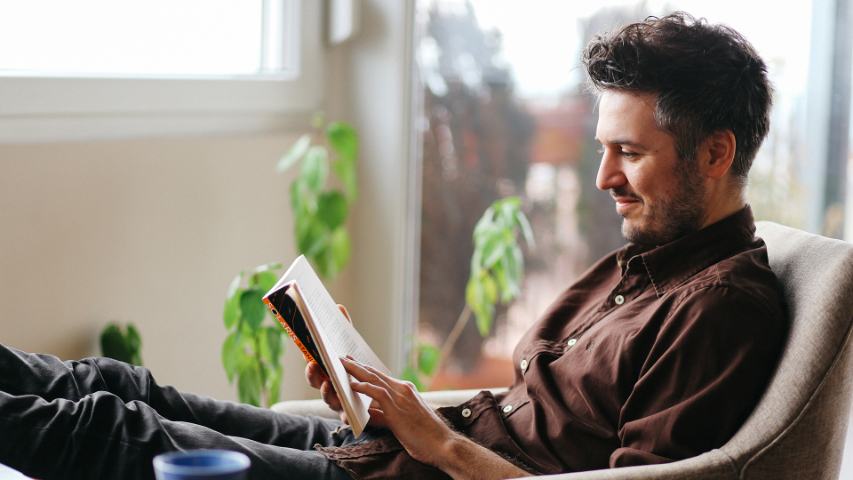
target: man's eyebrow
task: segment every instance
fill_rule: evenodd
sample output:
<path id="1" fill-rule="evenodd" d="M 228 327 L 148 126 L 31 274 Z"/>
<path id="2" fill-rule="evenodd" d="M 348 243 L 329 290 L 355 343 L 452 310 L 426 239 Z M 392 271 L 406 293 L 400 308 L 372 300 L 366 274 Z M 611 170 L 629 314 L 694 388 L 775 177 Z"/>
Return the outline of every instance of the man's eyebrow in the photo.
<path id="1" fill-rule="evenodd" d="M 616 139 L 610 140 L 606 142 L 602 142 L 599 138 L 594 139 L 601 144 L 619 145 L 628 146 L 632 147 L 645 149 L 646 146 L 638 142 L 626 139 Z"/>

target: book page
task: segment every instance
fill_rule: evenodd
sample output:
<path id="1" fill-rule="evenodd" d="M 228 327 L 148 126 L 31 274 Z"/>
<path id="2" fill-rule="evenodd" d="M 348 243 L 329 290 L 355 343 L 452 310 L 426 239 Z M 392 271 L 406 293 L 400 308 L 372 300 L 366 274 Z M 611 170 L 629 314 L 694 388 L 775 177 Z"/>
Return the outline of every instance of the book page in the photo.
<path id="1" fill-rule="evenodd" d="M 334 343 L 330 341 L 321 324 L 312 320 L 307 320 L 306 324 L 319 350 L 322 363 L 339 398 L 355 435 L 359 436 L 365 427 L 369 419 L 369 414 L 368 410 L 371 399 L 365 395 L 353 392 L 350 383 L 351 376 L 347 373 L 340 360 L 341 355 Z M 305 302 L 298 282 L 294 282 L 292 286 L 294 293 L 294 297 L 299 308 L 308 319 L 314 318 L 314 314 L 310 305 Z"/>

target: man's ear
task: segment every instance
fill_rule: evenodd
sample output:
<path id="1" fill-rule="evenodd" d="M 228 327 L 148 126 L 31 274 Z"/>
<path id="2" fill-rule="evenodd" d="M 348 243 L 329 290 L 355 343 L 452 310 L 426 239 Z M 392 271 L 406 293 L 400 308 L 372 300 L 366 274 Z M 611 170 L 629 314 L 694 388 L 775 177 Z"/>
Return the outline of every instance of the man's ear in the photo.
<path id="1" fill-rule="evenodd" d="M 736 138 L 733 132 L 727 129 L 714 132 L 704 139 L 700 148 L 699 166 L 702 173 L 712 178 L 722 178 L 730 169 L 734 159 L 737 145 Z"/>

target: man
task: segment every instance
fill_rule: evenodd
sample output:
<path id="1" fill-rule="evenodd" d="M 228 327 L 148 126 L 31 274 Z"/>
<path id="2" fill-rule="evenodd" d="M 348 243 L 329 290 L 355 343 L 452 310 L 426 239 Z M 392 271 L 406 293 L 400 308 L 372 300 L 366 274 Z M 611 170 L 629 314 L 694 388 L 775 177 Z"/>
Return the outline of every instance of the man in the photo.
<path id="1" fill-rule="evenodd" d="M 252 458 L 252 478 L 497 478 L 665 462 L 692 456 L 721 445 L 735 432 L 757 402 L 774 367 L 786 331 L 780 294 L 743 196 L 747 172 L 768 127 L 770 92 L 764 64 L 744 38 L 728 28 L 699 23 L 683 13 L 627 26 L 614 35 L 593 40 L 583 58 L 600 99 L 596 137 L 603 147 L 597 186 L 612 192 L 629 246 L 600 260 L 561 296 L 521 340 L 514 354 L 515 382 L 508 392 L 496 396 L 484 391 L 460 406 L 432 411 L 411 385 L 349 360 L 341 359 L 355 380 L 352 388 L 373 398 L 371 426 L 359 440 L 338 421 L 290 416 L 176 392 L 156 385 L 148 371 L 105 359 L 68 362 L 0 347 L 0 461 L 39 478 L 150 478 L 150 458 L 158 452 L 191 448 L 226 448 L 242 451 Z M 305 374 L 331 407 L 340 407 L 326 379 L 312 363 Z"/>

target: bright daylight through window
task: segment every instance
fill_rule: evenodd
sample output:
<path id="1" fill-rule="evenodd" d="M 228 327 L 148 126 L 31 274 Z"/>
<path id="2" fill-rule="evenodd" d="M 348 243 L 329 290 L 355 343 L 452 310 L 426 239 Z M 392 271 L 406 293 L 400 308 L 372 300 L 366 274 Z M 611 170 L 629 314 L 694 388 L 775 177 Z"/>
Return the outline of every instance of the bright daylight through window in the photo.
<path id="1" fill-rule="evenodd" d="M 256 0 L 147 0 L 79 0 L 71 2 L 52 0 L 19 1 L 15 0 L 0 0 L 0 75 L 16 74 L 44 76 L 168 76 L 255 75 L 269 69 L 265 51 L 275 25 L 265 21 L 265 14 L 279 2 Z"/>

